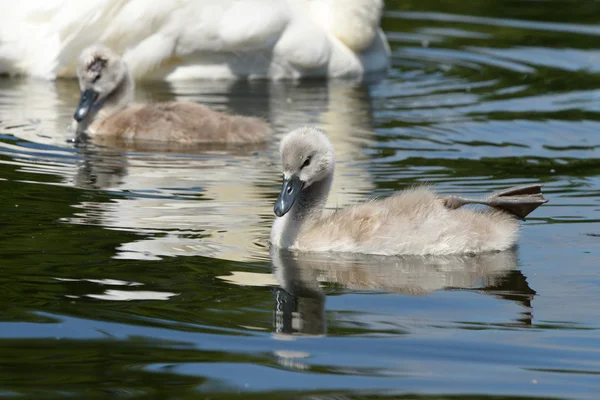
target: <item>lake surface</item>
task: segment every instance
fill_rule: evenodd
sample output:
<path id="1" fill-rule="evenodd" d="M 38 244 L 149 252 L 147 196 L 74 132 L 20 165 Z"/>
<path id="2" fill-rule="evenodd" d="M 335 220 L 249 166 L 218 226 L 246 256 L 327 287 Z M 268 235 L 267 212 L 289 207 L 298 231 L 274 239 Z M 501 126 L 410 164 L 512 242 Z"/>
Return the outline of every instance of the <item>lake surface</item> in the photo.
<path id="1" fill-rule="evenodd" d="M 139 101 L 194 100 L 218 109 L 264 117 L 277 129 L 274 140 L 261 148 L 232 151 L 214 149 L 186 154 L 73 146 L 68 128 L 78 96 L 77 83 L 0 79 L 0 396 L 33 399 L 57 398 L 214 399 L 369 399 L 402 398 L 445 399 L 598 398 L 600 390 L 600 50 L 600 2 L 543 1 L 443 2 L 424 0 L 389 2 L 383 22 L 392 50 L 392 69 L 385 79 L 364 84 L 348 82 L 204 82 L 140 85 Z M 270 254 L 267 241 L 280 181 L 277 147 L 282 134 L 305 123 L 326 129 L 334 143 L 338 161 L 330 208 L 427 182 L 434 183 L 440 192 L 481 195 L 512 185 L 542 182 L 549 203 L 535 211 L 523 226 L 516 250 L 487 256 L 434 259 L 396 258 L 291 257 L 282 253 Z"/>

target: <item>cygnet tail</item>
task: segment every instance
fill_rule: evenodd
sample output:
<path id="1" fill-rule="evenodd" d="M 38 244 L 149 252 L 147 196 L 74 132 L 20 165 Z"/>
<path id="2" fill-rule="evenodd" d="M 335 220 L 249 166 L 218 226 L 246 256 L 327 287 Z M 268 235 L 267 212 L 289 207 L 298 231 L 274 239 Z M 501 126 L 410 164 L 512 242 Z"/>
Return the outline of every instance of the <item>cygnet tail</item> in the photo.
<path id="1" fill-rule="evenodd" d="M 523 219 L 537 208 L 548 201 L 543 196 L 540 184 L 534 184 L 509 188 L 499 191 L 493 193 L 485 199 L 471 199 L 460 197 L 450 197 L 445 199 L 445 203 L 448 208 L 457 208 L 466 204 L 481 204 L 496 208 L 509 213 L 519 218 Z"/>
<path id="2" fill-rule="evenodd" d="M 543 196 L 540 183 L 539 184 L 529 185 L 514 187 L 492 193 L 484 204 L 497 208 L 512 214 L 522 219 L 524 218 L 540 206 L 548 202 Z"/>

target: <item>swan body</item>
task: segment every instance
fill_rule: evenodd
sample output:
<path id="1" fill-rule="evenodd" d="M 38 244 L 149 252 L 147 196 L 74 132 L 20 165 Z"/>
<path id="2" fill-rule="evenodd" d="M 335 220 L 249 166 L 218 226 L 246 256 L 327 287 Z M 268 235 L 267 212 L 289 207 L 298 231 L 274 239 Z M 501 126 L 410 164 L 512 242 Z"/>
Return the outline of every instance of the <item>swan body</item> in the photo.
<path id="1" fill-rule="evenodd" d="M 365 74 L 383 72 L 387 69 L 389 60 L 389 45 L 379 26 L 384 0 L 160 0 L 152 2 L 145 0 L 24 0 L 19 2 L 1 2 L 0 7 L 0 72 L 15 75 L 30 75 L 49 79 L 75 76 L 76 67 L 73 61 L 84 48 L 99 42 L 122 54 L 130 67 L 134 79 L 177 80 L 205 78 L 212 79 L 255 78 L 298 78 L 306 76 L 339 77 L 361 77 Z"/>
<path id="2" fill-rule="evenodd" d="M 212 110 L 206 106 L 190 102 L 173 102 L 141 105 L 131 103 L 134 93 L 134 83 L 127 66 L 115 52 L 101 45 L 95 45 L 84 50 L 79 59 L 77 70 L 81 92 L 81 97 L 74 116 L 77 123 L 77 132 L 84 132 L 93 138 L 118 138 L 125 142 L 145 141 L 175 143 L 185 145 L 208 143 L 241 144 L 264 142 L 271 133 L 269 125 L 258 118 L 230 115 Z"/>
<path id="3" fill-rule="evenodd" d="M 374 200 L 326 214 L 323 209 L 332 182 L 334 167 L 334 157 L 332 145 L 324 133 L 316 128 L 304 127 L 288 133 L 282 140 L 280 148 L 284 179 L 282 190 L 274 208 L 276 216 L 271 232 L 271 243 L 277 247 L 304 252 L 340 252 L 388 255 L 442 255 L 499 251 L 511 248 L 516 242 L 519 230 L 519 223 L 515 216 L 523 216 L 545 202 L 539 191 L 539 185 L 535 185 L 507 190 L 486 201 L 473 201 L 455 197 L 442 197 L 427 187 L 420 187 L 397 193 L 385 199 Z M 459 208 L 464 204 L 473 202 L 492 205 L 501 209 L 482 211 Z"/>

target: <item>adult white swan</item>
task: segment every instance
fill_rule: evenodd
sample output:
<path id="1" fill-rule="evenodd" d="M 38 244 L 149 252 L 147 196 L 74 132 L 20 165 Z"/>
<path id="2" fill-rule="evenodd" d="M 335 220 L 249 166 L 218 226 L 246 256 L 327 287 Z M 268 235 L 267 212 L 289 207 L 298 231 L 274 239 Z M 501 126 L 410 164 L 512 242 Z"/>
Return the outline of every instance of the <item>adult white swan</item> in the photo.
<path id="1" fill-rule="evenodd" d="M 0 72 L 15 75 L 29 75 L 51 79 L 58 77 L 74 77 L 77 57 L 83 49 L 93 43 L 103 43 L 123 55 L 136 79 L 152 79 L 177 80 L 203 78 L 226 79 L 245 77 L 278 79 L 311 76 L 340 77 L 362 77 L 366 74 L 385 71 L 388 65 L 389 49 L 385 36 L 379 27 L 384 0 L 84 0 L 20 0 L 0 2 Z"/>

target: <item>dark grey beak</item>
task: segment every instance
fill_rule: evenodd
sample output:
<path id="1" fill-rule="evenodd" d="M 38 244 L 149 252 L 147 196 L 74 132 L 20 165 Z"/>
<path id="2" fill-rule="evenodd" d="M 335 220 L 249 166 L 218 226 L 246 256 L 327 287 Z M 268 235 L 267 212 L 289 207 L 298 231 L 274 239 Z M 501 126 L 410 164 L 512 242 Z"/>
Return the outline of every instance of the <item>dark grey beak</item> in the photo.
<path id="1" fill-rule="evenodd" d="M 79 101 L 77 108 L 74 115 L 74 119 L 78 122 L 80 122 L 87 116 L 96 100 L 98 96 L 98 92 L 97 92 L 92 89 L 87 89 L 82 92 Z"/>
<path id="2" fill-rule="evenodd" d="M 305 183 L 299 179 L 300 178 L 294 175 L 289 179 L 284 179 L 281 191 L 274 207 L 274 212 L 277 217 L 282 217 L 290 210 L 304 186 Z"/>

